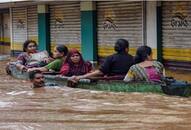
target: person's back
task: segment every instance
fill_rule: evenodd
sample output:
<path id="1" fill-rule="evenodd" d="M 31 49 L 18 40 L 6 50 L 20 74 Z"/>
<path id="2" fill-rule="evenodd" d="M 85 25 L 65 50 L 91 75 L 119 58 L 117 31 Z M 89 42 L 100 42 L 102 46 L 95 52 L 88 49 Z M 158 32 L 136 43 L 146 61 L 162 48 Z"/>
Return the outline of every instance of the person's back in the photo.
<path id="1" fill-rule="evenodd" d="M 105 60 L 105 61 L 101 66 L 99 69 L 106 75 L 110 76 L 115 75 L 124 75 L 128 72 L 129 68 L 133 65 L 133 56 L 129 55 L 130 54 L 123 52 L 125 53 L 117 53 L 107 57 Z"/>
<path id="2" fill-rule="evenodd" d="M 125 75 L 129 69 L 132 64 L 133 66 L 134 61 L 132 56 L 128 54 L 129 48 L 129 44 L 127 40 L 123 39 L 118 39 L 116 43 L 115 44 L 114 49 L 116 52 L 117 53 L 107 57 L 104 62 L 99 69 L 104 75 Z"/>
<path id="3" fill-rule="evenodd" d="M 154 82 L 160 81 L 162 77 L 163 73 L 163 69 L 164 69 L 162 64 L 160 62 L 156 61 L 150 61 L 150 63 L 146 63 L 147 65 L 145 66 L 140 64 L 136 64 L 130 67 L 130 68 L 127 74 L 124 79 L 125 82 L 135 81 L 139 81 Z"/>
<path id="4" fill-rule="evenodd" d="M 136 81 L 156 82 L 160 81 L 163 76 L 164 69 L 163 65 L 159 62 L 157 61 L 153 61 L 152 58 L 152 49 L 150 47 L 146 46 L 142 46 L 137 49 L 137 50 L 135 58 L 135 65 L 131 66 L 127 74 L 124 79 L 125 82 Z"/>
<path id="5" fill-rule="evenodd" d="M 151 66 L 144 67 L 144 69 L 148 79 L 148 81 L 155 82 L 156 81 L 160 81 L 162 77 L 161 77 L 163 73 L 163 66 L 160 62 L 154 61 L 153 62 Z"/>

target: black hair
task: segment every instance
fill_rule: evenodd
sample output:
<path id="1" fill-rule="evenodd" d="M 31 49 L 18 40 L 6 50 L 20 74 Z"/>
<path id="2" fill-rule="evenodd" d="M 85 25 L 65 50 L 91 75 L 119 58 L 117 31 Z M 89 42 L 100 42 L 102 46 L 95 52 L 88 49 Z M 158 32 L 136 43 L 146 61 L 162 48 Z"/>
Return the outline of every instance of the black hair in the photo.
<path id="1" fill-rule="evenodd" d="M 43 73 L 39 70 L 37 70 L 29 72 L 29 79 L 32 80 L 34 79 L 36 74 L 41 74 Z"/>
<path id="2" fill-rule="evenodd" d="M 114 49 L 117 53 L 125 52 L 126 48 L 129 48 L 129 42 L 125 39 L 118 39 L 115 44 Z"/>
<path id="3" fill-rule="evenodd" d="M 135 63 L 139 63 L 145 61 L 148 57 L 149 56 L 151 55 L 152 51 L 152 50 L 150 47 L 146 46 L 141 46 L 137 49 L 135 57 Z"/>
<path id="4" fill-rule="evenodd" d="M 23 44 L 23 52 L 26 52 L 27 50 L 27 48 L 30 43 L 34 43 L 36 47 L 37 45 L 36 41 L 32 40 L 26 40 Z"/>
<path id="5" fill-rule="evenodd" d="M 64 45 L 57 45 L 56 48 L 57 51 L 61 53 L 64 53 L 64 56 L 66 56 L 68 52 L 68 48 Z"/>

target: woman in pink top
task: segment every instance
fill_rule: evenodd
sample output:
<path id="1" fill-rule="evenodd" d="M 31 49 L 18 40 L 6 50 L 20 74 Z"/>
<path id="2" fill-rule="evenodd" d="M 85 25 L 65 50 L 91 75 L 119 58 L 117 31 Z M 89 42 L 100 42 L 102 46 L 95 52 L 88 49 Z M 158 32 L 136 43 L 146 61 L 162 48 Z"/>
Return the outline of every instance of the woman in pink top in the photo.
<path id="1" fill-rule="evenodd" d="M 157 61 L 153 61 L 152 56 L 152 49 L 150 47 L 146 46 L 142 46 L 138 48 L 136 52 L 135 61 L 136 64 L 130 67 L 130 68 L 124 79 L 125 82 L 136 81 L 140 81 L 153 82 L 160 81 L 161 79 L 164 75 L 164 69 L 163 65 L 159 62 Z"/>

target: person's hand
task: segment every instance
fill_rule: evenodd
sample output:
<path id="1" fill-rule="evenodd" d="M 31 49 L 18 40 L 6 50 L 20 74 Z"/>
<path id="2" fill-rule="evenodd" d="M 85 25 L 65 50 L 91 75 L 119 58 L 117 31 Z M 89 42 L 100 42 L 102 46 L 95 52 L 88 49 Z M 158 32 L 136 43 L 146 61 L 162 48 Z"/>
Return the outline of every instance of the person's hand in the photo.
<path id="1" fill-rule="evenodd" d="M 48 63 L 49 63 L 53 60 L 50 58 L 45 58 L 44 57 L 43 62 Z"/>
<path id="2" fill-rule="evenodd" d="M 27 69 L 27 72 L 35 71 L 37 69 L 35 68 L 31 68 Z"/>
<path id="3" fill-rule="evenodd" d="M 78 83 L 78 80 L 79 82 L 78 76 L 73 76 L 68 78 L 67 86 L 72 87 L 76 87 Z"/>
<path id="4" fill-rule="evenodd" d="M 28 70 L 28 68 L 24 67 L 22 69 L 23 72 L 27 72 Z"/>
<path id="5" fill-rule="evenodd" d="M 18 69 L 24 72 L 28 71 L 27 70 L 27 67 L 26 67 L 23 65 L 19 66 L 17 66 Z"/>
<path id="6" fill-rule="evenodd" d="M 68 80 L 67 82 L 67 86 L 70 87 L 76 88 L 75 87 L 77 86 L 77 82 L 71 81 L 73 80 Z"/>
<path id="7" fill-rule="evenodd" d="M 79 76 L 71 76 L 73 77 L 69 77 L 68 80 L 76 83 L 80 80 L 77 78 Z"/>

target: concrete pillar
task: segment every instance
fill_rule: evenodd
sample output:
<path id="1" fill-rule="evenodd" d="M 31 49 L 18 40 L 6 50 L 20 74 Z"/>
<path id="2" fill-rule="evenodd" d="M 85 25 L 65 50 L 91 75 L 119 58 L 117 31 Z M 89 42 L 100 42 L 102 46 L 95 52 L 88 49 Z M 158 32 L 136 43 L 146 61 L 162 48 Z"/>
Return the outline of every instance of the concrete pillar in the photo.
<path id="1" fill-rule="evenodd" d="M 82 54 L 85 60 L 88 60 L 94 62 L 92 63 L 97 63 L 97 39 L 96 28 L 97 24 L 96 11 L 96 3 L 92 1 L 82 1 L 81 4 L 81 46 Z"/>
<path id="2" fill-rule="evenodd" d="M 157 59 L 157 9 L 156 11 L 157 6 L 157 2 L 155 1 L 147 1 L 146 4 L 146 22 L 147 20 L 146 25 L 147 23 L 146 27 L 147 33 L 146 31 L 147 35 L 146 33 L 147 39 L 146 37 L 147 41 L 148 42 L 146 42 L 148 46 L 152 48 L 153 54 L 153 58 L 156 59 Z"/>
<path id="3" fill-rule="evenodd" d="M 39 45 L 38 43 L 39 50 L 48 50 L 46 51 L 50 52 L 50 33 L 49 16 L 50 16 L 48 10 L 48 5 L 38 5 L 38 41 Z"/>

